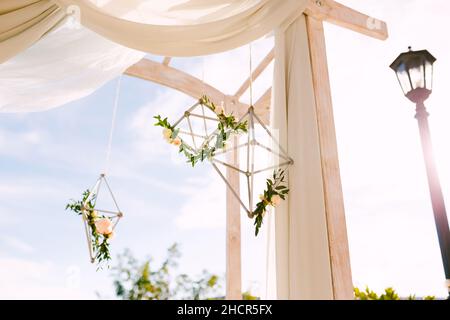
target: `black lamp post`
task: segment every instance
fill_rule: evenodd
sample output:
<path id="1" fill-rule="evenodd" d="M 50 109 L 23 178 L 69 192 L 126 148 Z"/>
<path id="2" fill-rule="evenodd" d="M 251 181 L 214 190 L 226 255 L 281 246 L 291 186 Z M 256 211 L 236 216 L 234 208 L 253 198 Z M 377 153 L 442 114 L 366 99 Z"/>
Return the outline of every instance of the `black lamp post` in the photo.
<path id="1" fill-rule="evenodd" d="M 416 104 L 416 118 L 418 122 L 423 152 L 425 161 L 434 217 L 436 226 L 446 279 L 447 286 L 450 294 L 450 234 L 448 221 L 443 196 L 437 171 L 434 160 L 428 121 L 428 113 L 423 102 L 428 98 L 432 91 L 433 63 L 437 60 L 426 50 L 412 51 L 410 46 L 409 51 L 400 54 L 390 66 L 396 72 L 399 83 L 406 97 Z"/>

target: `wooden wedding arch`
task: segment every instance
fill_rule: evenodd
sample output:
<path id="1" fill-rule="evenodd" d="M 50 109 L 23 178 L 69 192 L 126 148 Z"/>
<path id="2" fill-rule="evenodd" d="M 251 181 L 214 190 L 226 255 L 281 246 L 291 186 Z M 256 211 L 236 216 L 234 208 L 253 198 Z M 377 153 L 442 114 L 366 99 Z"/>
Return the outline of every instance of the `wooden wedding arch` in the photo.
<path id="1" fill-rule="evenodd" d="M 334 299 L 352 299 L 353 291 L 345 217 L 334 122 L 328 71 L 323 21 L 331 23 L 380 40 L 386 40 L 388 36 L 386 23 L 361 13 L 332 0 L 309 0 L 305 11 L 313 81 L 319 136 L 326 211 L 327 229 L 331 263 L 333 294 Z M 145 80 L 154 82 L 182 92 L 196 99 L 206 93 L 214 103 L 219 104 L 223 101 L 228 109 L 238 115 L 245 113 L 249 106 L 239 100 L 249 87 L 251 79 L 255 80 L 268 66 L 274 58 L 274 49 L 272 49 L 233 95 L 228 95 L 187 73 L 170 66 L 171 57 L 165 57 L 162 62 L 156 62 L 145 58 L 126 70 L 124 74 Z M 227 188 L 226 203 L 226 299 L 242 299 L 241 281 L 241 258 L 240 203 Z M 255 112 L 265 124 L 269 124 L 271 96 L 271 87 L 254 103 Z M 227 179 L 235 190 L 239 190 L 239 174 L 233 170 L 227 169 Z M 231 159 L 237 164 L 237 155 L 230 154 Z"/>

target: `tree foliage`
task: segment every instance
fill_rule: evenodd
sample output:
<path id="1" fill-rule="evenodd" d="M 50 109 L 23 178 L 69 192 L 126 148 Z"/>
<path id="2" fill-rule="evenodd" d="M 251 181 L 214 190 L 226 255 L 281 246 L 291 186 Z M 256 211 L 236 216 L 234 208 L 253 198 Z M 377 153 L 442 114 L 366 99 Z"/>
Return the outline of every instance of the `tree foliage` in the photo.
<path id="1" fill-rule="evenodd" d="M 384 292 L 380 295 L 379 295 L 372 290 L 367 287 L 366 286 L 365 290 L 359 290 L 361 289 L 355 287 L 354 290 L 354 296 L 356 300 L 402 300 L 393 288 L 386 288 Z M 422 299 L 425 300 L 435 300 L 435 296 L 427 296 Z M 415 295 L 410 295 L 407 300 L 417 300 Z"/>
<path id="2" fill-rule="evenodd" d="M 211 299 L 217 298 L 220 294 L 220 288 L 219 277 L 204 270 L 198 277 L 193 278 L 186 274 L 179 274 L 175 276 L 174 272 L 178 265 L 178 261 L 180 254 L 177 244 L 173 244 L 167 251 L 167 256 L 163 262 L 158 267 L 151 258 L 143 262 L 136 259 L 128 249 L 123 254 L 119 255 L 118 262 L 116 266 L 112 268 L 115 290 L 118 297 L 125 300 L 162 300 L 177 299 L 188 300 Z"/>

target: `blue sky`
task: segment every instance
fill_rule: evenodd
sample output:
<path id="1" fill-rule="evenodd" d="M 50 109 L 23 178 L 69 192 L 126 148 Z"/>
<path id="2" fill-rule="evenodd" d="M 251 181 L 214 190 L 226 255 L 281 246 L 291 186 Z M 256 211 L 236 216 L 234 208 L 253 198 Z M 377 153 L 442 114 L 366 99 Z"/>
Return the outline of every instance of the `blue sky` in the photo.
<path id="1" fill-rule="evenodd" d="M 410 44 L 416 49 L 426 48 L 436 57 L 434 91 L 428 103 L 433 141 L 445 199 L 449 207 L 450 195 L 449 111 L 447 100 L 450 45 L 441 39 L 441 31 L 449 28 L 446 13 L 450 8 L 448 1 L 440 0 L 425 1 L 350 0 L 341 2 L 388 22 L 391 37 L 384 43 L 327 24 L 326 31 L 329 63 L 354 281 L 359 286 L 369 285 L 377 290 L 392 285 L 402 293 L 444 295 L 443 274 L 426 181 L 413 106 L 402 95 L 394 74 L 387 65 Z M 116 82 L 116 78 L 86 98 L 49 111 L 38 113 L 0 115 L 0 289 L 0 298 L 96 298 L 96 290 L 104 297 L 114 297 L 108 272 L 98 271 L 89 263 L 81 222 L 76 216 L 64 210 L 65 203 L 93 184 L 104 167 Z M 194 100 L 178 92 L 145 81 L 123 76 L 109 173 L 111 186 L 125 215 L 118 228 L 113 247 L 114 255 L 129 247 L 140 259 L 150 255 L 159 261 L 164 257 L 166 248 L 175 242 L 180 242 L 182 254 L 179 271 L 197 275 L 204 269 L 223 275 L 225 270 L 225 237 L 224 184 L 206 164 L 193 169 L 181 162 L 172 148 L 162 141 L 160 129 L 152 126 L 154 114 L 161 113 L 175 120 Z M 234 93 L 248 73 L 247 47 L 202 58 L 173 59 L 174 66 L 198 76 L 205 70 L 205 80 L 227 93 Z M 264 278 L 264 233 L 258 240 L 252 237 L 251 221 L 242 217 L 244 289 L 251 288 L 259 294 Z M 271 47 L 271 38 L 255 42 L 254 59 L 259 61 Z M 255 85 L 255 96 L 260 95 L 270 82 L 270 68 Z"/>

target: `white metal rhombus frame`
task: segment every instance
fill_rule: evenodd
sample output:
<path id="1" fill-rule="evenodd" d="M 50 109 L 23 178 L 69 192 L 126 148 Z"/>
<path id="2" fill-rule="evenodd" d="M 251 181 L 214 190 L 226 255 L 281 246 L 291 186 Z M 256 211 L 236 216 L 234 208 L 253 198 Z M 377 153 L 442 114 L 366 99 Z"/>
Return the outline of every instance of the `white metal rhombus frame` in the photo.
<path id="1" fill-rule="evenodd" d="M 91 189 L 87 197 L 83 202 L 81 211 L 83 220 L 91 263 L 94 263 L 96 255 L 93 248 L 92 241 L 92 229 L 89 225 L 88 220 L 88 216 L 92 211 L 96 211 L 101 215 L 111 220 L 113 224 L 113 231 L 120 220 L 124 216 L 118 205 L 115 197 L 112 191 L 104 173 L 101 173 L 95 184 Z M 113 209 L 97 208 L 97 201 L 102 185 L 106 186 L 107 194 L 111 197 L 114 207 Z"/>
<path id="2" fill-rule="evenodd" d="M 214 168 L 246 211 L 249 218 L 253 218 L 253 210 L 254 206 L 253 199 L 255 175 L 281 168 L 287 168 L 295 162 L 291 158 L 270 131 L 255 113 L 253 107 L 250 107 L 246 113 L 240 118 L 239 123 L 247 121 L 249 127 L 245 143 L 239 143 L 231 148 L 216 152 L 213 158 L 210 160 Z M 225 176 L 220 170 L 218 165 L 224 166 L 245 176 L 246 180 L 246 190 L 248 198 L 248 204 L 246 205 L 239 194 L 229 182 Z M 274 165 L 255 169 L 255 149 L 258 147 L 273 155 L 277 160 Z M 224 160 L 218 160 L 219 156 L 242 148 L 245 152 L 245 160 L 244 169 L 237 166 Z M 278 149 L 278 151 L 258 141 L 255 134 L 255 124 L 258 124 L 262 127 L 264 132 Z"/>
<path id="3" fill-rule="evenodd" d="M 183 116 L 174 123 L 172 126 L 178 130 L 178 134 L 185 144 L 190 148 L 192 152 L 196 153 L 203 149 L 204 145 L 211 143 L 214 137 L 217 137 L 217 124 L 219 120 L 215 112 L 205 105 L 200 101 L 198 101 L 184 112 Z M 195 126 L 193 122 L 197 120 L 201 122 L 200 126 Z M 188 128 L 181 128 L 180 125 L 186 122 Z M 211 122 L 215 122 L 213 126 L 211 126 Z M 182 137 L 188 137 L 185 139 Z"/>

